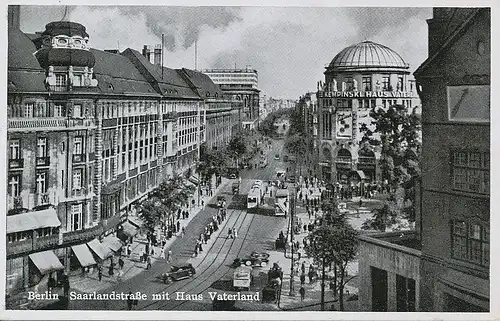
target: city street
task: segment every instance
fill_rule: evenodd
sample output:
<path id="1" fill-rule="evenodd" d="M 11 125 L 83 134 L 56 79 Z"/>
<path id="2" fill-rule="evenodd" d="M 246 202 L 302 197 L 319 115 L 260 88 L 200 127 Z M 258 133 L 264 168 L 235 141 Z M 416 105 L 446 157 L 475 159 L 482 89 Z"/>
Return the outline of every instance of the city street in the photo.
<path id="1" fill-rule="evenodd" d="M 186 235 L 182 238 L 175 239 L 169 248 L 173 254 L 172 264 L 179 265 L 191 262 L 196 270 L 194 277 L 167 284 L 157 277 L 162 273 L 166 272 L 170 265 L 163 260 L 157 260 L 151 268 L 121 283 L 113 284 L 107 289 L 98 292 L 102 293 L 138 291 L 152 298 L 152 294 L 170 293 L 170 300 L 154 300 L 140 301 L 134 309 L 145 310 L 212 310 L 211 301 L 208 291 L 214 292 L 237 293 L 232 291 L 232 262 L 238 257 L 248 255 L 253 251 L 260 252 L 274 249 L 274 242 L 280 231 L 286 231 L 287 218 L 250 213 L 246 212 L 246 196 L 254 180 L 259 179 L 266 181 L 276 177 L 276 169 L 286 167 L 285 163 L 274 159 L 275 154 L 282 156 L 283 141 L 273 141 L 270 150 L 267 145 L 262 147 L 268 157 L 269 165 L 265 168 L 254 168 L 240 171 L 242 181 L 240 195 L 231 195 L 231 181 L 220 189 L 219 193 L 215 196 L 221 195 L 225 196 L 228 204 L 227 209 L 227 217 L 220 227 L 216 239 L 211 239 L 197 259 L 192 257 L 194 246 L 197 239 L 211 217 L 217 213 L 216 198 L 195 216 L 186 228 Z M 126 301 L 118 300 L 92 301 L 76 301 L 69 302 L 69 309 L 93 310 L 97 309 L 114 310 L 123 310 L 127 309 Z M 186 300 L 180 297 L 178 301 L 175 292 L 184 292 L 190 295 L 203 294 L 203 300 Z M 255 281 L 249 293 L 260 291 L 265 282 Z M 228 228 L 236 228 L 239 236 L 235 239 L 226 237 Z M 258 280 L 260 272 L 267 272 L 267 268 L 253 268 L 254 279 Z M 251 164 L 258 163 L 260 155 L 256 155 Z"/>

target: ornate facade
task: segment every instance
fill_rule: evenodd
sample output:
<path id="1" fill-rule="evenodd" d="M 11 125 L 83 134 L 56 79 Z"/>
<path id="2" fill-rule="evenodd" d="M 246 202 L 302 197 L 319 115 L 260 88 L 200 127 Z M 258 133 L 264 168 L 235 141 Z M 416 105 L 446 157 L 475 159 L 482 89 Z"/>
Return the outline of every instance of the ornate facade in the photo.
<path id="1" fill-rule="evenodd" d="M 409 66 L 398 54 L 389 48 L 369 41 L 365 41 L 345 48 L 337 54 L 326 69 L 324 82 L 320 81 L 317 88 L 318 110 L 318 135 L 319 143 L 320 175 L 325 181 L 346 184 L 352 180 L 359 180 L 362 175 L 369 181 L 376 181 L 381 179 L 378 163 L 380 156 L 380 151 L 375 148 L 369 150 L 361 149 L 359 145 L 365 128 L 373 129 L 372 120 L 369 113 L 372 108 L 387 108 L 392 105 L 399 104 L 407 106 L 409 112 L 420 105 L 414 81 L 410 79 Z M 353 176 L 354 171 L 359 174 Z"/>

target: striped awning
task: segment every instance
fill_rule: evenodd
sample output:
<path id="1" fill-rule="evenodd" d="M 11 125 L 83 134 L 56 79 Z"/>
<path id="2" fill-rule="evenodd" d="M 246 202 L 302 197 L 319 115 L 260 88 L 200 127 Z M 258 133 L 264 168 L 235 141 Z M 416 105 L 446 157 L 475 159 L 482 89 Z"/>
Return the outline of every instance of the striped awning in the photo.
<path id="1" fill-rule="evenodd" d="M 103 246 L 97 239 L 93 239 L 93 240 L 87 243 L 87 245 L 92 251 L 94 253 L 102 260 L 104 260 L 108 258 L 113 254 L 110 248 L 106 246 Z"/>
<path id="2" fill-rule="evenodd" d="M 116 237 L 112 235 L 109 235 L 103 239 L 101 244 L 108 247 L 109 248 L 114 252 L 115 252 L 119 251 L 122 247 L 123 245 L 121 241 Z"/>
<path id="3" fill-rule="evenodd" d="M 95 265 L 96 263 L 93 256 L 88 247 L 84 244 L 79 244 L 81 245 L 76 245 L 71 247 L 82 267 L 86 267 L 88 266 Z"/>
<path id="4" fill-rule="evenodd" d="M 15 215 L 7 216 L 6 234 L 13 233 L 24 231 L 28 231 L 37 229 L 41 228 L 52 227 L 57 227 L 61 226 L 61 222 L 58 218 L 56 210 L 53 208 L 49 208 L 44 210 L 24 213 Z"/>
<path id="5" fill-rule="evenodd" d="M 38 269 L 42 275 L 55 271 L 59 270 L 63 270 L 64 268 L 60 261 L 52 250 L 45 251 L 31 254 L 30 253 L 29 257 L 34 264 Z"/>
<path id="6" fill-rule="evenodd" d="M 128 222 L 124 222 L 121 226 L 122 226 L 122 229 L 123 233 L 129 237 L 133 237 L 137 234 L 139 230 L 132 224 Z"/>

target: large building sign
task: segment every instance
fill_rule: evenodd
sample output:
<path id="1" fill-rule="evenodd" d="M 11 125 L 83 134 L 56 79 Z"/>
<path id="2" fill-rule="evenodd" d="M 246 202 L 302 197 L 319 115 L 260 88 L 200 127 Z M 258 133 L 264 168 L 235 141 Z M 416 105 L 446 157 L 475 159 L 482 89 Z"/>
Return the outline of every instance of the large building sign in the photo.
<path id="1" fill-rule="evenodd" d="M 318 91 L 318 98 L 412 98 L 414 93 L 409 92 L 395 91 Z"/>
<path id="2" fill-rule="evenodd" d="M 353 121 L 352 114 L 349 110 L 349 112 L 345 111 L 344 112 L 340 111 L 336 113 L 336 134 L 337 138 L 351 138 L 353 133 L 352 126 L 353 128 Z"/>

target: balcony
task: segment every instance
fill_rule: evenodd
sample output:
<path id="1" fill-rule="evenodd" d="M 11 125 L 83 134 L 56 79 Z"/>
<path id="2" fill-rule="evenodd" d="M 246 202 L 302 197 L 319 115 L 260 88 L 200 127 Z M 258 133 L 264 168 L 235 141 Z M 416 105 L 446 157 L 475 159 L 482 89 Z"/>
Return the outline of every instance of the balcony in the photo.
<path id="1" fill-rule="evenodd" d="M 71 119 L 67 120 L 67 127 L 69 128 L 73 128 L 77 127 L 84 128 L 95 127 L 95 123 L 94 123 L 93 119 L 85 119 L 81 118 L 83 119 Z"/>
<path id="2" fill-rule="evenodd" d="M 45 205 L 51 204 L 50 203 L 50 198 L 48 193 L 38 193 L 35 195 L 36 205 L 36 206 Z"/>
<path id="3" fill-rule="evenodd" d="M 87 196 L 87 189 L 83 187 L 76 189 L 71 190 L 70 197 L 74 198 L 77 197 L 83 197 Z"/>
<path id="4" fill-rule="evenodd" d="M 9 169 L 22 169 L 24 166 L 24 159 L 9 159 Z"/>
<path id="5" fill-rule="evenodd" d="M 93 227 L 79 230 L 75 231 L 67 232 L 63 234 L 63 242 L 64 244 L 68 243 L 83 242 L 90 240 L 101 234 L 103 230 L 101 225 L 98 225 Z"/>
<path id="6" fill-rule="evenodd" d="M 351 157 L 345 156 L 338 156 L 335 161 L 337 162 L 335 163 L 350 164 L 352 160 L 352 158 Z"/>
<path id="7" fill-rule="evenodd" d="M 86 159 L 85 154 L 74 154 L 73 153 L 72 158 L 73 163 L 85 163 Z"/>
<path id="8" fill-rule="evenodd" d="M 41 251 L 50 249 L 59 246 L 59 234 L 54 234 L 47 236 L 42 236 L 38 237 L 34 240 L 31 238 L 20 241 L 12 242 L 6 244 L 7 257 L 35 251 Z"/>
<path id="9" fill-rule="evenodd" d="M 64 128 L 68 127 L 67 124 L 67 119 L 59 117 L 43 117 L 38 118 L 11 119 L 8 120 L 8 129 L 31 129 L 36 128 L 40 129 L 49 128 Z"/>
<path id="10" fill-rule="evenodd" d="M 358 159 L 358 163 L 361 164 L 367 164 L 374 165 L 376 162 L 375 158 L 371 157 L 359 157 Z"/>
<path id="11" fill-rule="evenodd" d="M 50 157 L 36 157 L 36 166 L 49 166 L 50 164 Z"/>

